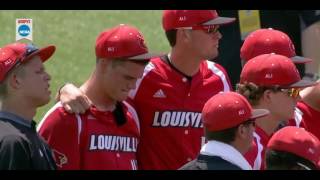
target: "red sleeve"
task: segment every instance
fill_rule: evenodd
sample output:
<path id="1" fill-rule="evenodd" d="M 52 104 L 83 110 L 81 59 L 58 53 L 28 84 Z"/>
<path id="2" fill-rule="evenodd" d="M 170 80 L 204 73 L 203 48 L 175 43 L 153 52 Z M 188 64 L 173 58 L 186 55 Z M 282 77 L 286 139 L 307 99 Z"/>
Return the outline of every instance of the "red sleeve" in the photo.
<path id="1" fill-rule="evenodd" d="M 55 160 L 59 170 L 76 169 L 80 169 L 80 153 L 78 141 L 78 125 L 77 120 L 74 114 L 68 114 L 64 112 L 60 106 L 51 112 L 49 111 L 45 117 L 42 121 L 39 129 L 39 133 L 47 142 L 53 151 Z"/>
<path id="2" fill-rule="evenodd" d="M 251 166 L 252 167 L 254 167 L 254 163 L 257 157 L 258 152 L 257 151 L 257 146 L 255 140 L 252 142 L 251 149 L 250 147 L 249 151 L 246 152 L 244 156 L 245 158 Z"/>
<path id="3" fill-rule="evenodd" d="M 230 91 L 234 91 L 233 90 L 230 79 L 227 73 L 227 71 L 223 68 L 224 67 L 219 64 L 215 63 L 215 66 L 221 70 L 225 76 L 227 81 L 230 88 Z"/>

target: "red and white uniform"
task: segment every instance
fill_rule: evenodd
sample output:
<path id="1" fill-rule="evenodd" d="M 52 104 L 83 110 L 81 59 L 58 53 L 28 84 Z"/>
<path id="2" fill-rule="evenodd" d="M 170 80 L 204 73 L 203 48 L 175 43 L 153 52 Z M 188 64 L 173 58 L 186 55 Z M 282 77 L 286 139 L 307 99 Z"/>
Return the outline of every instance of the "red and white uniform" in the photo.
<path id="1" fill-rule="evenodd" d="M 224 69 L 219 65 L 213 62 L 205 61 L 201 63 L 199 72 L 192 77 L 191 81 L 179 72 L 173 69 L 166 61 L 159 58 L 154 58 L 146 67 L 143 77 L 137 81 L 136 89 L 131 91 L 129 95 L 133 102 L 140 119 L 141 133 L 141 137 L 138 149 L 138 160 L 139 168 L 144 169 L 177 169 L 189 161 L 195 158 L 199 154 L 201 145 L 204 144 L 204 132 L 201 120 L 201 111 L 206 101 L 211 97 L 221 91 L 230 91 L 230 86 L 229 79 Z"/>
<path id="2" fill-rule="evenodd" d="M 252 146 L 248 152 L 244 155 L 247 160 L 254 170 L 264 170 L 265 168 L 265 153 L 267 145 L 268 142 L 271 137 L 262 129 L 259 127 L 257 125 L 254 134 L 254 139 L 252 145 Z"/>
<path id="3" fill-rule="evenodd" d="M 53 150 L 58 168 L 64 170 L 69 169 L 92 170 L 136 170 L 137 168 L 136 152 L 139 139 L 139 126 L 136 112 L 131 106 L 125 102 L 122 104 L 127 121 L 127 122 L 119 127 L 115 121 L 113 113 L 109 111 L 102 112 L 93 107 L 88 110 L 83 115 L 66 113 L 66 111 L 62 108 L 61 103 L 57 103 L 45 116 L 38 128 L 39 133 L 48 143 Z"/>
<path id="4" fill-rule="evenodd" d="M 319 139 L 320 139 L 320 112 L 314 109 L 310 106 L 307 104 L 303 102 L 298 102 L 295 111 L 295 116 L 294 120 L 290 120 L 289 123 L 289 125 L 300 127 L 305 129 L 313 134 Z"/>

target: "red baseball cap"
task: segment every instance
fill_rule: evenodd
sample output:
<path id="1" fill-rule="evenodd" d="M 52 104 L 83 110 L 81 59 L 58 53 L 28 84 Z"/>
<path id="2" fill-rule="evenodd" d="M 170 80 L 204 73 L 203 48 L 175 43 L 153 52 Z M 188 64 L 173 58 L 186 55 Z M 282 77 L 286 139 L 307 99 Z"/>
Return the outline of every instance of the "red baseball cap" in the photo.
<path id="1" fill-rule="evenodd" d="M 261 118 L 259 117 L 267 116 L 270 112 L 266 109 L 253 109 L 245 97 L 235 92 L 222 92 L 217 94 L 212 97 L 206 102 L 202 111 L 202 118 L 204 126 L 210 131 L 218 131 L 228 129 L 236 126 L 242 123 L 251 119 Z"/>
<path id="2" fill-rule="evenodd" d="M 310 161 L 319 168 L 320 168 L 320 142 L 318 138 L 311 133 L 306 131 L 305 129 L 292 126 L 288 126 L 281 129 L 274 133 L 274 134 L 269 141 L 267 145 L 268 150 L 269 149 L 281 151 L 289 152 L 304 158 Z"/>
<path id="3" fill-rule="evenodd" d="M 0 48 L 0 82 L 2 82 L 5 78 L 7 74 L 17 63 L 21 63 L 25 62 L 35 56 L 39 56 L 42 61 L 43 62 L 44 62 L 52 56 L 55 51 L 55 46 L 51 45 L 38 49 L 35 45 L 31 44 L 21 43 L 17 42 L 15 43 L 10 44 L 3 46 L 5 47 Z"/>
<path id="4" fill-rule="evenodd" d="M 246 38 L 241 48 L 240 53 L 240 57 L 245 61 L 247 61 L 259 55 L 263 54 L 274 53 L 282 55 L 291 58 L 294 63 L 305 63 L 310 62 L 313 60 L 311 59 L 299 56 L 296 56 L 295 48 L 294 45 L 288 35 L 281 31 L 272 29 L 273 28 L 269 28 L 267 29 L 260 29 L 253 32 Z"/>
<path id="5" fill-rule="evenodd" d="M 257 56 L 249 60 L 244 66 L 240 75 L 240 83 L 251 82 L 259 86 L 273 87 L 276 86 L 287 88 L 293 88 L 306 87 L 311 86 L 317 83 L 305 80 L 301 80 L 299 73 L 297 69 L 291 60 L 291 59 L 285 56 L 272 53 L 270 54 L 265 54 Z"/>
<path id="6" fill-rule="evenodd" d="M 134 27 L 127 25 L 121 24 L 115 27 L 104 31 L 97 37 L 95 49 L 97 58 L 123 58 L 135 60 L 148 60 L 155 57 L 160 56 L 158 55 L 148 53 L 148 49 L 146 45 L 143 37 L 141 33 Z"/>
<path id="7" fill-rule="evenodd" d="M 236 20 L 235 18 L 223 17 L 219 17 L 217 12 L 215 11 L 217 10 L 164 10 L 163 13 L 162 21 L 163 29 L 166 31 L 173 29 L 184 27 L 190 27 L 200 25 L 206 26 L 213 25 L 221 25 L 231 23 L 235 21 Z"/>

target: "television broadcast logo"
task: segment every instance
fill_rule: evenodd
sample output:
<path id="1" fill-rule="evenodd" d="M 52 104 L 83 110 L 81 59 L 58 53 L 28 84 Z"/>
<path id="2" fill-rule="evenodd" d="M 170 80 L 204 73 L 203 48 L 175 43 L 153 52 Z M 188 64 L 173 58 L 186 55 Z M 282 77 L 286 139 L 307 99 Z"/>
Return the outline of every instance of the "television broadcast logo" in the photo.
<path id="1" fill-rule="evenodd" d="M 27 39 L 31 41 L 32 41 L 32 32 L 33 34 L 32 27 L 32 19 L 16 19 L 16 41 L 18 41 L 22 39 Z"/>

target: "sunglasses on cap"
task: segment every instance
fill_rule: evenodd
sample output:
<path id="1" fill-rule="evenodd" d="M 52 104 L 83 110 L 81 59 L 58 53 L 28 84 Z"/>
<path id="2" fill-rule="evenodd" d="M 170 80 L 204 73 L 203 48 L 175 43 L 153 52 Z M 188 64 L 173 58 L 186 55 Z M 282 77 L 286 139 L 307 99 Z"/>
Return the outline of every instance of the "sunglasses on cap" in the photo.
<path id="1" fill-rule="evenodd" d="M 298 97 L 301 89 L 299 88 L 291 88 L 289 89 L 280 89 L 281 91 L 287 93 L 289 97 L 296 98 Z"/>
<path id="2" fill-rule="evenodd" d="M 39 50 L 36 46 L 30 43 L 28 44 L 27 44 L 25 53 L 23 55 L 21 58 L 21 62 L 22 61 L 26 58 L 31 54 L 36 51 Z"/>
<path id="3" fill-rule="evenodd" d="M 38 48 L 32 44 L 27 44 L 25 48 L 26 48 L 25 53 L 18 58 L 16 62 L 12 67 L 11 70 L 17 67 L 30 55 L 34 52 L 38 50 Z"/>
<path id="4" fill-rule="evenodd" d="M 216 34 L 218 31 L 220 26 L 218 25 L 210 25 L 206 26 L 200 25 L 196 25 L 198 26 L 187 27 L 177 28 L 180 29 L 186 29 L 197 30 L 201 30 L 208 34 Z"/>

